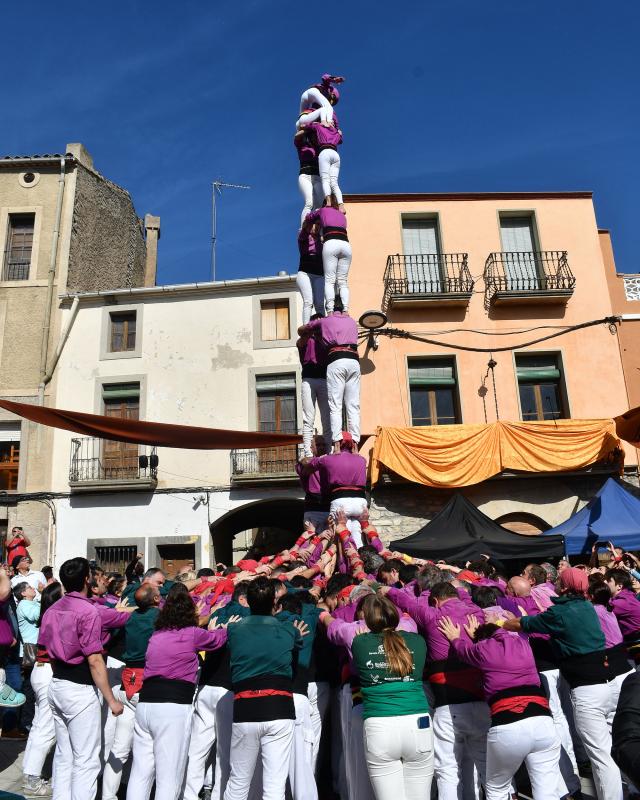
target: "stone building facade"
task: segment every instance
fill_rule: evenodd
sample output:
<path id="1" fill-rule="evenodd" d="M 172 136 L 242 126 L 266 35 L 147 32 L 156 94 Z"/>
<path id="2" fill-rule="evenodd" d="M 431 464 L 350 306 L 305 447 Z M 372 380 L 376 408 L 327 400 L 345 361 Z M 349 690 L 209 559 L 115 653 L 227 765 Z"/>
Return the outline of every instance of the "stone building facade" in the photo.
<path id="1" fill-rule="evenodd" d="M 155 263 L 147 264 L 147 244 L 155 255 L 159 224 L 147 235 L 144 222 L 138 218 L 130 194 L 101 175 L 95 168 L 91 156 L 81 143 L 67 144 L 64 154 L 0 157 L 0 371 L 0 398 L 48 405 L 56 388 L 58 350 L 63 333 L 58 296 L 64 292 L 142 286 L 147 281 L 155 284 Z M 48 561 L 48 536 L 52 515 L 48 502 L 38 495 L 51 489 L 52 433 L 0 410 L 0 538 L 15 524 L 21 524 L 32 540 L 31 553 L 38 564 Z"/>

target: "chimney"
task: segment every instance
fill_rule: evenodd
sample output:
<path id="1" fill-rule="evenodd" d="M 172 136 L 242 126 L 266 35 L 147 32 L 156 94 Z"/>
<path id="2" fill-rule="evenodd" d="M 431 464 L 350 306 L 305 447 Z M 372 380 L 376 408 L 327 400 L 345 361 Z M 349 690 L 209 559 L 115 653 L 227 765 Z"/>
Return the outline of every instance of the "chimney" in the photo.
<path id="1" fill-rule="evenodd" d="M 158 241 L 160 237 L 160 217 L 146 214 L 144 218 L 144 222 L 146 245 L 146 254 L 144 284 L 145 287 L 152 287 L 156 285 Z"/>
<path id="2" fill-rule="evenodd" d="M 66 153 L 69 153 L 74 156 L 79 163 L 91 170 L 95 169 L 94 168 L 93 158 L 82 143 L 70 143 L 66 145 Z"/>

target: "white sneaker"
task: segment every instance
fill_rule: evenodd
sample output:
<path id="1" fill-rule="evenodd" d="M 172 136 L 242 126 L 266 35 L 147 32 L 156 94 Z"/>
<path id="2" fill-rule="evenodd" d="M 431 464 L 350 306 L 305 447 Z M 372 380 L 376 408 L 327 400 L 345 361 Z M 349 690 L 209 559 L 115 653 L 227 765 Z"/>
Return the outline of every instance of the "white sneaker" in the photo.
<path id="1" fill-rule="evenodd" d="M 47 797 L 52 795 L 52 786 L 48 781 L 40 777 L 34 776 L 25 776 L 22 789 L 28 797 Z"/>

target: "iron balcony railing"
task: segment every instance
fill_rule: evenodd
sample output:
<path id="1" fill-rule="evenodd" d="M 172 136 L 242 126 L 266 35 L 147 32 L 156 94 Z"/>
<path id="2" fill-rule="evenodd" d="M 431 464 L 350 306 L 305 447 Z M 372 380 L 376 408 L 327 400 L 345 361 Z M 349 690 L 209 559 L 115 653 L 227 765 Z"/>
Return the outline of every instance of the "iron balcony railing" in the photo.
<path id="1" fill-rule="evenodd" d="M 288 445 L 290 446 L 252 449 L 236 449 L 231 451 L 230 456 L 231 477 L 236 479 L 265 477 L 266 478 L 294 476 L 296 463 L 303 455 L 302 445 Z"/>
<path id="2" fill-rule="evenodd" d="M 570 294 L 574 289 L 576 280 L 569 267 L 566 251 L 537 251 L 523 252 L 494 252 L 489 255 L 485 264 L 484 278 L 487 298 L 489 302 L 496 293 L 552 293 L 557 292 Z"/>
<path id="3" fill-rule="evenodd" d="M 29 276 L 30 262 L 30 258 L 27 260 L 18 260 L 7 257 L 4 262 L 2 274 L 2 280 L 4 281 L 27 280 Z"/>
<path id="4" fill-rule="evenodd" d="M 406 299 L 413 295 L 472 294 L 474 286 L 474 281 L 468 268 L 468 255 L 464 253 L 439 253 L 441 254 L 388 255 L 384 278 L 384 298 L 386 306 L 393 296 L 402 296 Z"/>
<path id="5" fill-rule="evenodd" d="M 133 480 L 149 481 L 157 479 L 158 458 L 156 447 L 118 442 L 93 437 L 71 439 L 69 479 L 70 483 Z"/>

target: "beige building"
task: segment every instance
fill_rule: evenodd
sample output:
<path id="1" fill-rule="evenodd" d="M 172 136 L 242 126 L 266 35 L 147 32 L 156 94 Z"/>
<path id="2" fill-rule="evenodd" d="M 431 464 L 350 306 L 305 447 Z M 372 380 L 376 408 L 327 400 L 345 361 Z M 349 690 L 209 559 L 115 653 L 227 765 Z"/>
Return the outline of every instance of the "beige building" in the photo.
<path id="1" fill-rule="evenodd" d="M 210 283 L 66 294 L 59 301 L 66 342 L 57 367 L 60 375 L 53 404 L 58 408 L 154 421 L 225 429 L 297 432 L 301 425 L 299 360 L 295 344 L 301 309 L 294 278 L 285 274 L 273 277 Z M 233 546 L 241 553 L 257 536 L 298 533 L 302 520 L 301 495 L 294 470 L 298 448 L 232 451 L 205 451 L 147 447 L 90 439 L 56 429 L 52 441 L 52 481 L 57 525 L 51 530 L 52 560 L 56 566 L 73 555 L 83 554 L 112 569 L 122 569 L 135 552 L 144 552 L 146 565 L 158 564 L 172 573 L 185 564 L 208 566 L 216 560 L 230 561 Z"/>
<path id="2" fill-rule="evenodd" d="M 2 259 L 0 266 L 0 397 L 12 400 L 51 404 L 57 387 L 57 361 L 62 329 L 58 294 L 155 284 L 155 245 L 159 232 L 159 218 L 147 216 L 144 223 L 138 217 L 129 194 L 96 171 L 92 158 L 81 144 L 68 144 L 64 155 L 37 155 L 0 158 L 0 240 Z M 51 489 L 52 479 L 51 463 L 52 431 L 34 426 L 0 409 L 0 536 L 18 522 L 32 539 L 31 552 L 38 565 L 48 562 L 48 534 L 53 515 L 50 501 L 37 495 Z"/>

